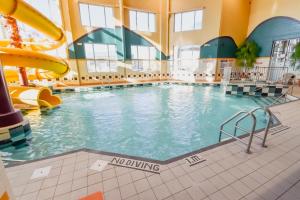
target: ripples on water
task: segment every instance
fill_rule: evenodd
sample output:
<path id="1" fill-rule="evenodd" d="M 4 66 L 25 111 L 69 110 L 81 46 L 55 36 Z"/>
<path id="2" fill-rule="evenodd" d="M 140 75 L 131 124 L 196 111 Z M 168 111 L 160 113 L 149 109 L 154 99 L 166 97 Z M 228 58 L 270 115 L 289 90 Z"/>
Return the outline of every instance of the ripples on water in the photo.
<path id="1" fill-rule="evenodd" d="M 258 106 L 251 98 L 247 97 L 226 96 L 222 88 L 218 87 L 164 85 L 157 87 L 138 87 L 86 93 L 67 93 L 61 95 L 64 103 L 57 109 L 47 114 L 42 114 L 38 111 L 30 112 L 26 116 L 30 121 L 33 133 L 33 139 L 27 146 L 16 149 L 12 147 L 1 150 L 13 153 L 12 158 L 19 159 L 35 159 L 68 151 L 81 148 L 86 148 L 144 157 L 160 160 L 164 160 L 216 143 L 218 138 L 218 128 L 222 121 L 243 108 L 247 110 Z M 264 121 L 262 117 L 257 127 L 262 127 Z"/>

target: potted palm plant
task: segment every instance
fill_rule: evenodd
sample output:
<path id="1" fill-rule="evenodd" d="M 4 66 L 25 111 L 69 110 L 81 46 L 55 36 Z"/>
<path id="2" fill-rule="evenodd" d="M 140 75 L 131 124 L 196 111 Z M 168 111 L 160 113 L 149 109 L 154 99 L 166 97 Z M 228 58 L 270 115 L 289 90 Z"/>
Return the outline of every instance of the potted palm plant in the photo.
<path id="1" fill-rule="evenodd" d="M 236 58 L 237 66 L 243 68 L 243 72 L 242 80 L 248 78 L 247 71 L 252 68 L 253 68 L 254 64 L 255 63 L 259 53 L 260 49 L 256 42 L 252 41 L 246 40 L 237 48 L 236 54 Z"/>
<path id="2" fill-rule="evenodd" d="M 291 56 L 291 61 L 292 61 L 291 63 L 294 69 L 294 71 L 299 70 L 300 68 L 300 42 L 299 42 L 295 45 L 294 50 L 294 51 Z M 300 87 L 300 78 L 298 78 L 298 84 Z"/>

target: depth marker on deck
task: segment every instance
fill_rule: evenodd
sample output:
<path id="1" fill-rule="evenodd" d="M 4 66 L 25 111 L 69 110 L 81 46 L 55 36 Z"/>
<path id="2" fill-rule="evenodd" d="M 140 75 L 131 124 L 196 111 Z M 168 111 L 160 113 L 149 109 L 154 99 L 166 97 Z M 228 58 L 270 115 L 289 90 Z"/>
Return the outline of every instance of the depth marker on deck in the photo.
<path id="1" fill-rule="evenodd" d="M 160 166 L 159 164 L 143 161 L 131 159 L 126 158 L 114 157 L 109 164 L 112 165 L 117 166 L 134 169 L 143 171 L 148 172 L 159 174 L 160 174 Z"/>
<path id="2" fill-rule="evenodd" d="M 189 165 L 191 167 L 198 164 L 203 162 L 207 160 L 205 159 L 204 159 L 200 156 L 197 154 L 193 155 L 192 155 L 186 158 L 185 159 Z"/>

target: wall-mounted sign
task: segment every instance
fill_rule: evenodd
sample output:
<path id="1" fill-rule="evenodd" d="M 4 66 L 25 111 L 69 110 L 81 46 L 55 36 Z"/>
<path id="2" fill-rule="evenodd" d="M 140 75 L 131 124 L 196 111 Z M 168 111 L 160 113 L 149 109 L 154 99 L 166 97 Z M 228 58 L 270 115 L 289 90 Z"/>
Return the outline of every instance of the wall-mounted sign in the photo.
<path id="1" fill-rule="evenodd" d="M 109 164 L 112 165 L 118 166 L 135 169 L 159 174 L 160 172 L 160 166 L 159 164 L 143 161 L 131 159 L 126 158 L 114 157 Z"/>

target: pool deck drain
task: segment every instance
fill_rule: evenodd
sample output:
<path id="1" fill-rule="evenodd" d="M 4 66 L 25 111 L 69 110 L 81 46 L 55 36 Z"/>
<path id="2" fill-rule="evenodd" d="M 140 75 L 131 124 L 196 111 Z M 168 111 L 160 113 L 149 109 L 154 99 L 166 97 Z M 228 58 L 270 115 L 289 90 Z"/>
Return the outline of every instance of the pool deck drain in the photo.
<path id="1" fill-rule="evenodd" d="M 99 171 L 90 169 L 93 164 L 99 160 L 111 163 L 114 158 L 124 159 L 118 155 L 104 155 L 98 152 L 86 151 L 75 151 L 71 153 L 7 168 L 6 169 L 14 193 L 18 200 L 50 199 L 54 200 L 63 199 L 76 199 L 98 191 L 103 191 L 105 200 L 181 200 L 239 200 L 274 200 L 300 200 L 300 142 L 299 125 L 300 111 L 300 101 L 296 101 L 291 103 L 275 106 L 271 108 L 282 123 L 290 128 L 273 135 L 269 135 L 267 140 L 268 148 L 261 148 L 258 141 L 253 141 L 253 154 L 244 154 L 244 149 L 239 146 L 237 142 L 228 143 L 193 155 L 189 155 L 173 162 L 159 165 L 159 173 L 148 172 L 109 164 Z M 47 176 L 31 180 L 30 178 L 34 170 L 51 166 L 51 170 Z M 124 163 L 132 164 L 135 158 L 125 158 Z M 143 159 L 139 165 L 148 162 Z"/>

